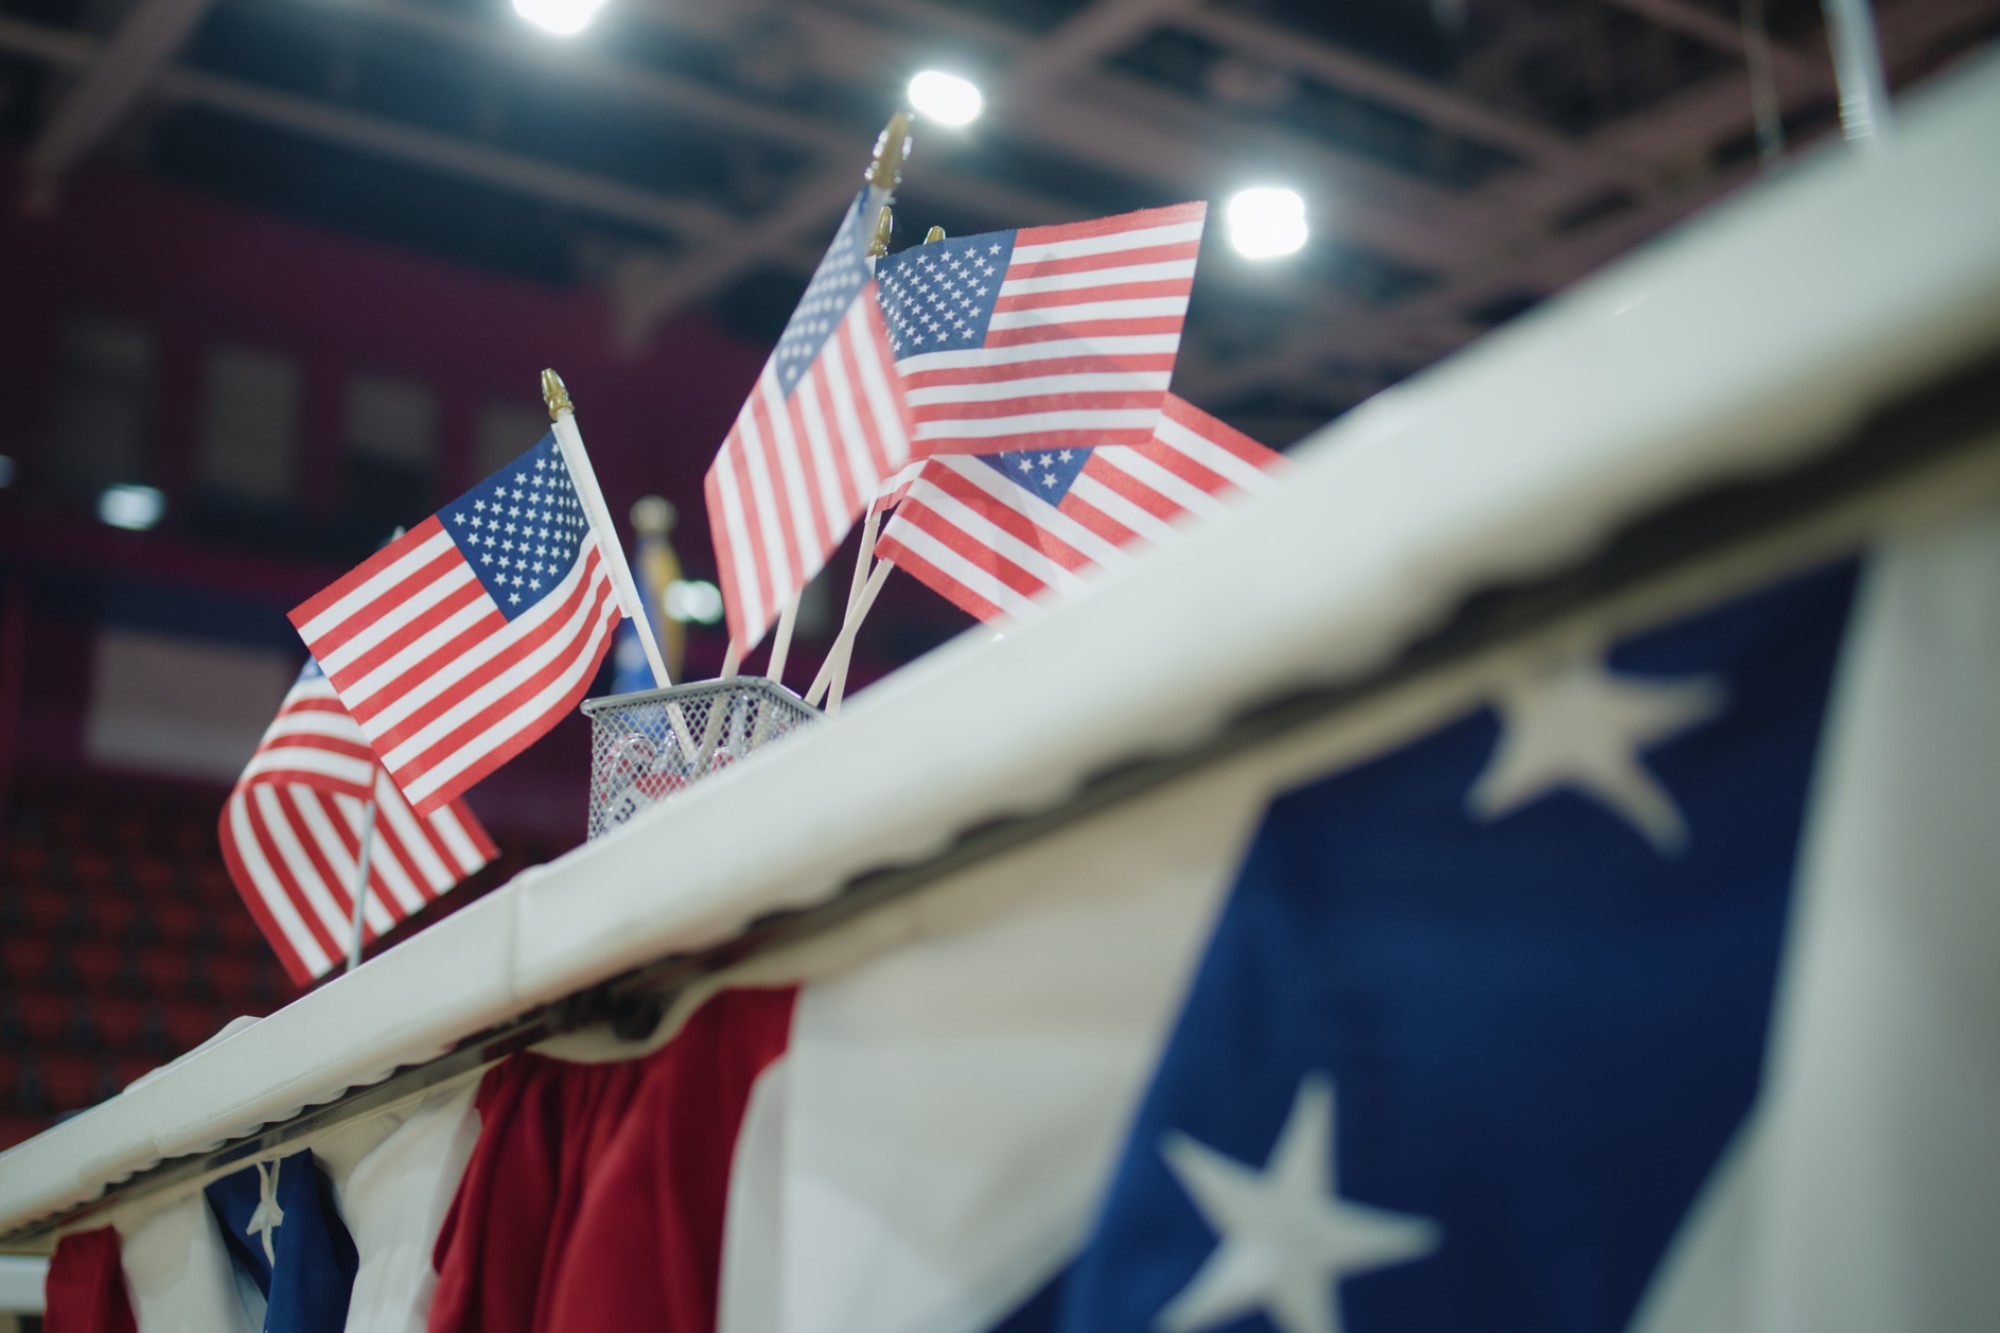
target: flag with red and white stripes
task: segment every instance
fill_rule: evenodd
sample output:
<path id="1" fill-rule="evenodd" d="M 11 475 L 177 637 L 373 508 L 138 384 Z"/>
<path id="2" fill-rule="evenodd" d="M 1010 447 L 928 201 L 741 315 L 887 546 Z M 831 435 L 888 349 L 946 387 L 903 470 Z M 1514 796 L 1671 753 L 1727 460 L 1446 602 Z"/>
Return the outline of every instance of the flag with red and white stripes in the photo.
<path id="1" fill-rule="evenodd" d="M 788 601 L 818 572 L 886 478 L 909 458 L 908 409 L 895 368 L 867 254 L 876 218 L 887 195 L 870 187 L 857 197 L 706 475 L 705 492 L 731 638 L 746 650 L 760 639 Z"/>
<path id="2" fill-rule="evenodd" d="M 1072 591 L 1093 568 L 1121 565 L 1188 522 L 1222 510 L 1235 492 L 1267 489 L 1283 457 L 1170 393 L 1150 437 L 1141 445 L 1112 444 L 974 455 L 939 455 L 907 466 L 884 491 L 901 501 L 879 537 L 876 552 L 978 619 L 1025 615 L 1044 594 Z"/>
<path id="3" fill-rule="evenodd" d="M 1191 292 L 1207 205 L 1196 202 L 1085 222 L 949 238 L 884 257 L 876 266 L 881 305 L 910 406 L 916 456 L 1148 444 L 1167 392 Z"/>
<path id="4" fill-rule="evenodd" d="M 604 555 L 552 435 L 289 614 L 389 774 L 420 814 L 437 810 L 524 748 L 573 710 L 591 681 L 622 616 Z"/>
<path id="5" fill-rule="evenodd" d="M 304 985 L 333 967 L 348 954 L 365 804 L 372 794 L 377 807 L 370 847 L 368 892 L 363 905 L 363 943 L 374 939 L 445 893 L 497 856 L 497 848 L 471 811 L 456 801 L 419 816 L 383 772 L 361 729 L 343 707 L 317 663 L 309 659 L 226 803 L 218 827 L 225 863 L 239 892 L 293 980 Z"/>

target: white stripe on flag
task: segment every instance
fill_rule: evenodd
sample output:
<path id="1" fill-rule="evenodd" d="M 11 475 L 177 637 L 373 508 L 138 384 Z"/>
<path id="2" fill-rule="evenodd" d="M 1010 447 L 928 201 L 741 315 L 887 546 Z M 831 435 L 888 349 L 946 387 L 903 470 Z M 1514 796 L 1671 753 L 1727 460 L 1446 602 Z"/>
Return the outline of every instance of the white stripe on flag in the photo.
<path id="1" fill-rule="evenodd" d="M 486 618 L 499 613 L 490 596 L 483 596 L 464 606 L 393 654 L 368 673 L 352 682 L 348 691 L 349 700 L 356 705 L 362 704 L 383 689 L 391 687 L 408 672 L 421 664 Z"/>
<path id="2" fill-rule="evenodd" d="M 734 466 L 729 457 L 730 443 L 725 441 L 723 457 L 713 467 L 711 473 L 716 479 L 728 549 L 737 554 L 739 563 L 735 571 L 735 583 L 746 618 L 752 623 L 763 624 L 768 614 L 760 590 L 761 580 L 757 566 L 761 563 L 750 540 L 744 500 L 737 482 Z M 733 438 L 739 450 L 743 443 L 739 435 Z"/>
<path id="3" fill-rule="evenodd" d="M 588 556 L 597 550 L 594 531 L 585 537 L 583 554 L 572 571 L 573 576 L 588 564 L 592 570 L 590 582 L 558 631 L 540 636 L 533 649 L 475 688 L 455 697 L 446 709 L 382 756 L 385 766 L 398 773 L 446 737 L 525 682 L 557 658 L 574 652 L 574 645 L 585 637 L 584 625 L 593 612 L 597 589 L 609 586 L 609 576 L 602 559 L 590 563 Z M 529 616 L 524 616 L 481 646 L 491 648 L 489 655 L 515 646 L 528 636 L 521 632 Z M 537 605 L 536 613 L 560 601 L 552 595 Z M 418 798 L 405 783 L 404 788 L 414 803 Z"/>
<path id="4" fill-rule="evenodd" d="M 311 974 L 317 975 L 329 968 L 330 959 L 298 912 L 284 885 L 266 859 L 252 823 L 253 818 L 245 791 L 239 788 L 229 798 L 228 809 L 232 839 L 236 855 L 251 879 L 258 896 L 277 925 L 286 943 Z"/>
<path id="5" fill-rule="evenodd" d="M 1015 265 L 1199 241 L 1203 233 L 1203 220 L 1121 231 L 1100 235 L 1078 237 L 1036 244 L 1016 245 L 1012 252 L 1010 265 Z"/>
<path id="6" fill-rule="evenodd" d="M 1092 477 L 1086 472 L 1078 477 L 1070 492 L 1145 540 L 1157 544 L 1172 540 L 1176 532 L 1174 527 Z"/>
<path id="7" fill-rule="evenodd" d="M 1045 586 L 1070 591 L 1081 585 L 1078 577 L 1065 566 L 1042 550 L 1025 541 L 957 498 L 925 480 L 912 487 L 909 499 L 922 504 L 984 547 L 990 549 Z"/>
<path id="8" fill-rule="evenodd" d="M 1054 341 L 1025 343 L 1009 346 L 932 352 L 913 355 L 898 362 L 899 373 L 906 378 L 930 372 L 1086 356 L 1110 358 L 1166 355 L 1178 352 L 1179 334 L 1085 336 Z"/>
<path id="9" fill-rule="evenodd" d="M 1015 511 L 1100 565 L 1114 566 L 1128 562 L 1131 558 L 1127 552 L 1048 503 L 1031 495 L 977 459 L 960 457 L 941 457 L 931 461 L 937 465 L 947 467 L 986 493 L 990 498 Z"/>
<path id="10" fill-rule="evenodd" d="M 348 905 L 343 911 L 341 927 L 335 938 L 344 940 L 351 928 L 352 896 L 359 873 L 357 856 L 349 854 L 335 824 L 337 817 L 348 824 L 358 850 L 359 844 L 359 822 L 345 820 L 346 803 L 351 802 L 353 811 L 362 808 L 360 799 L 343 796 L 332 797 L 332 810 L 321 794 L 295 784 L 288 789 L 316 845 L 326 860 Z M 371 892 L 364 901 L 365 920 L 378 934 L 392 927 L 397 920 Z"/>
<path id="11" fill-rule="evenodd" d="M 440 697 L 521 639 L 537 636 L 574 593 L 592 552 L 597 549 L 594 529 L 586 533 L 575 560 L 560 583 L 519 618 L 480 637 L 470 647 L 413 684 L 404 685 L 386 676 L 386 665 L 379 674 L 385 674 L 384 686 L 394 683 L 400 686 L 395 698 L 380 710 L 367 713 L 368 729 L 374 736 L 383 736 L 415 712 Z M 488 596 L 482 603 L 492 615 L 501 614 Z"/>
<path id="12" fill-rule="evenodd" d="M 374 766 L 370 761 L 317 748 L 301 746 L 285 746 L 257 752 L 245 769 L 242 780 L 272 772 L 299 772 L 314 773 L 358 790 L 365 790 Z"/>
<path id="13" fill-rule="evenodd" d="M 1158 463 L 1139 450 L 1117 446 L 1109 446 L 1099 451 L 1097 456 L 1108 466 L 1116 468 L 1178 506 L 1190 516 L 1211 517 L 1226 511 L 1229 505 Z"/>
<path id="14" fill-rule="evenodd" d="M 955 418 L 919 422 L 917 429 L 918 439 L 953 438 L 991 438 L 1041 432 L 1132 429 L 1149 427 L 1157 417 L 1157 409 L 1077 409 L 1065 411 L 1030 413 L 1002 417 L 965 419 Z"/>
<path id="15" fill-rule="evenodd" d="M 377 785 L 378 807 L 387 820 L 401 846 L 404 857 L 430 886 L 431 895 L 414 894 L 416 900 L 405 905 L 412 913 L 421 909 L 424 897 L 440 893 L 452 883 L 454 876 L 436 852 L 413 810 L 391 783 L 385 781 Z"/>
<path id="16" fill-rule="evenodd" d="M 439 808 L 428 817 L 428 824 L 443 843 L 453 859 L 458 876 L 470 875 L 484 866 L 486 859 L 467 832 L 454 805 L 447 805 Z"/>
<path id="17" fill-rule="evenodd" d="M 912 406 L 964 402 L 978 402 L 1084 393 L 1167 389 L 1171 378 L 1171 371 L 1113 371 L 1040 376 L 1018 379 L 979 382 L 975 381 L 912 389 L 906 393 Z"/>
<path id="18" fill-rule="evenodd" d="M 1194 279 L 1196 259 L 1189 259 L 1093 269 L 1040 277 L 1005 279 L 998 292 L 1002 297 L 1084 289 L 1092 287 Z"/>
<path id="19" fill-rule="evenodd" d="M 1008 614 L 1020 618 L 1034 614 L 1037 608 L 1035 603 L 904 518 L 899 516 L 884 535 L 886 540 L 900 543 L 933 565 L 943 574 Z"/>
<path id="20" fill-rule="evenodd" d="M 995 313 L 989 320 L 988 329 L 996 330 L 1069 325 L 1087 322 L 1184 316 L 1189 304 L 1187 296 L 1169 296 L 1048 306 Z"/>
<path id="21" fill-rule="evenodd" d="M 471 568 L 461 560 L 441 572 L 429 583 L 413 593 L 402 597 L 356 632 L 348 640 L 321 656 L 321 666 L 330 673 L 339 674 L 351 663 L 370 652 L 391 636 L 412 623 L 455 592 L 477 578 Z"/>
<path id="22" fill-rule="evenodd" d="M 573 656 L 565 672 L 534 697 L 469 742 L 456 747 L 449 756 L 413 780 L 405 790 L 413 802 L 420 801 L 526 729 L 523 723 L 543 716 L 576 685 L 586 668 L 595 669 L 597 647 L 609 633 L 611 623 L 620 611 L 614 598 L 606 600 L 586 641 L 586 652 Z"/>
<path id="23" fill-rule="evenodd" d="M 332 890 L 320 876 L 297 837 L 277 787 L 271 784 L 260 784 L 251 789 L 266 833 L 274 845 L 292 882 L 296 884 L 323 927 L 333 939 L 343 939 L 350 931 L 347 911 L 331 897 Z"/>
<path id="24" fill-rule="evenodd" d="M 453 544 L 448 534 L 441 530 L 413 547 L 398 559 L 344 595 L 300 629 L 301 637 L 308 643 L 316 642 L 377 600 L 431 561 Z"/>
<path id="25" fill-rule="evenodd" d="M 1155 432 L 1157 438 L 1202 466 L 1224 477 L 1238 488 L 1247 492 L 1260 492 L 1274 489 L 1278 482 L 1270 473 L 1163 413 Z"/>

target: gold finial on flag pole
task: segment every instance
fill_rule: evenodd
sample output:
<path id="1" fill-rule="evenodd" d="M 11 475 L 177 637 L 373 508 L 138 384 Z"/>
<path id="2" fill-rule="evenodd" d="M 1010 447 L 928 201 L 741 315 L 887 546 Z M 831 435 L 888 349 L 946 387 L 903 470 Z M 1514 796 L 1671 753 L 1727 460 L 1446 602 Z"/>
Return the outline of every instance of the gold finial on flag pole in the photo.
<path id="1" fill-rule="evenodd" d="M 563 411 L 574 412 L 574 405 L 560 376 L 552 369 L 544 369 L 541 373 L 542 392 L 551 420 L 556 420 Z"/>
<path id="2" fill-rule="evenodd" d="M 880 258 L 887 254 L 893 226 L 892 210 L 886 204 L 879 211 L 873 236 L 867 252 L 870 258 Z"/>
<path id="3" fill-rule="evenodd" d="M 899 110 L 891 118 L 876 143 L 871 164 L 866 174 L 868 182 L 876 189 L 887 191 L 892 190 L 900 183 L 902 167 L 913 145 L 910 130 L 912 118 L 908 112 Z"/>
<path id="4" fill-rule="evenodd" d="M 932 226 L 925 237 L 924 244 L 936 243 L 946 239 L 946 231 L 940 226 Z"/>

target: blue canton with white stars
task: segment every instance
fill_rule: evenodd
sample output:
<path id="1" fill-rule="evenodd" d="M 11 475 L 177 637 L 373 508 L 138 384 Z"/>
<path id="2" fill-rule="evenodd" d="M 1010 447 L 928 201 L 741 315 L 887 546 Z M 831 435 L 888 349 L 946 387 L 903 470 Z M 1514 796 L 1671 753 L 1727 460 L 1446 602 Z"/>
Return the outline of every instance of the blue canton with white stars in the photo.
<path id="1" fill-rule="evenodd" d="M 1010 451 L 975 457 L 1024 489 L 1053 505 L 1061 505 L 1094 451 L 1088 448 L 1065 448 L 1053 451 Z"/>
<path id="2" fill-rule="evenodd" d="M 880 194 L 865 189 L 847 212 L 833 242 L 783 332 L 770 360 L 782 391 L 787 397 L 813 362 L 870 276 L 866 252 L 872 236 L 873 219 L 880 206 Z"/>
<path id="3" fill-rule="evenodd" d="M 577 558 L 589 524 L 552 433 L 525 454 L 440 512 L 439 517 L 488 593 L 510 621 L 525 613 L 562 582 Z"/>
<path id="4" fill-rule="evenodd" d="M 982 347 L 1014 248 L 1016 232 L 1004 231 L 927 243 L 878 260 L 875 272 L 880 284 L 880 302 L 888 328 L 892 351 L 899 360 L 931 352 Z"/>

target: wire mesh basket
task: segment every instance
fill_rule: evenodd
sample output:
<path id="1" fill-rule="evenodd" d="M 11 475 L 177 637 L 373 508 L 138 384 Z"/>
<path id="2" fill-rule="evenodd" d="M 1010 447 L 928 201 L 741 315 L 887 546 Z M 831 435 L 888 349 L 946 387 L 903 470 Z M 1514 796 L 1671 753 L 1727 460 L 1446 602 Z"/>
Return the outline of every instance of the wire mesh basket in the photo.
<path id="1" fill-rule="evenodd" d="M 643 811 L 671 799 L 702 778 L 821 719 L 821 713 L 778 684 L 762 677 L 739 677 L 585 700 L 581 707 L 593 724 L 591 787 L 589 795 L 588 838 L 595 839 Z"/>

